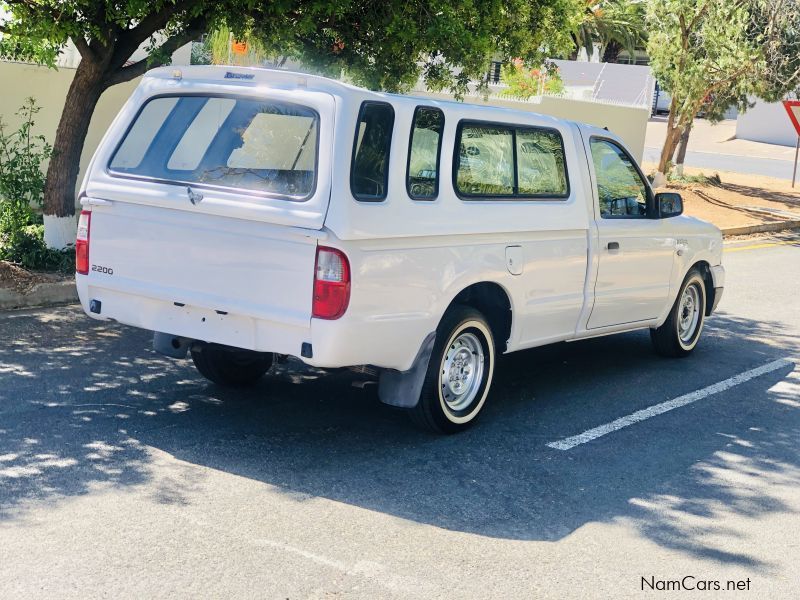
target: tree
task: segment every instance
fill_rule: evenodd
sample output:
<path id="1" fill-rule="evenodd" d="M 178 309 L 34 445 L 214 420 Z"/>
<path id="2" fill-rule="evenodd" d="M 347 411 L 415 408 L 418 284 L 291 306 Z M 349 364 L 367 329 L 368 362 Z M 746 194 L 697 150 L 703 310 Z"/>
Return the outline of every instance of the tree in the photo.
<path id="1" fill-rule="evenodd" d="M 701 109 L 704 118 L 713 124 L 721 121 L 730 107 L 735 105 L 740 106 L 747 106 L 749 101 L 747 97 L 730 97 L 719 94 L 711 94 L 704 99 Z M 682 130 L 674 156 L 674 166 L 678 177 L 683 177 L 685 157 L 693 124 L 693 120 L 687 123 Z"/>
<path id="2" fill-rule="evenodd" d="M 237 36 L 246 32 L 276 54 L 297 58 L 310 68 L 339 76 L 344 68 L 355 82 L 375 89 L 402 90 L 411 86 L 421 73 L 433 89 L 448 87 L 463 94 L 470 80 L 484 75 L 491 56 L 519 56 L 529 60 L 544 54 L 563 51 L 570 41 L 567 32 L 575 13 L 575 0 L 464 0 L 442 3 L 437 0 L 385 0 L 379 3 L 355 0 L 0 0 L 0 53 L 53 66 L 59 51 L 71 40 L 82 56 L 72 81 L 54 141 L 45 190 L 44 215 L 70 218 L 74 224 L 74 192 L 80 156 L 93 111 L 104 89 L 142 75 L 147 69 L 168 63 L 174 50 L 223 24 Z M 145 44 L 148 57 L 128 65 L 133 52 Z"/>
<path id="3" fill-rule="evenodd" d="M 500 95 L 519 100 L 527 100 L 534 96 L 545 94 L 550 94 L 554 95 L 563 93 L 565 88 L 559 73 L 559 68 L 552 62 L 548 61 L 539 68 L 527 68 L 521 59 L 516 59 L 501 67 L 501 81 L 508 87 Z"/>
<path id="4" fill-rule="evenodd" d="M 647 39 L 647 31 L 645 26 L 646 6 L 645 0 L 583 0 L 581 17 L 572 33 L 572 37 L 575 51 L 585 49 L 589 58 L 593 56 L 596 43 L 600 46 L 600 57 L 602 62 L 616 62 L 620 53 L 624 50 L 628 52 L 629 60 L 634 58 L 636 49 L 644 46 Z"/>
<path id="5" fill-rule="evenodd" d="M 236 37 L 227 25 L 222 24 L 205 36 L 202 44 L 193 45 L 193 64 L 235 65 L 240 66 L 263 66 L 279 68 L 284 66 L 288 58 L 265 47 L 263 41 L 259 38 L 254 36 L 251 31 L 240 32 Z"/>
<path id="6" fill-rule="evenodd" d="M 648 51 L 652 67 L 663 88 L 672 95 L 666 137 L 658 165 L 658 173 L 665 176 L 681 135 L 689 131 L 692 122 L 702 108 L 713 118 L 719 118 L 730 105 L 737 105 L 741 111 L 748 108 L 748 96 L 755 95 L 771 100 L 777 99 L 800 84 L 800 0 L 651 0 L 648 11 L 649 34 Z"/>
<path id="7" fill-rule="evenodd" d="M 82 56 L 71 83 L 57 130 L 46 178 L 43 209 L 45 215 L 46 237 L 51 246 L 62 246 L 74 240 L 74 193 L 78 172 L 80 156 L 93 112 L 103 90 L 141 75 L 150 67 L 167 63 L 175 50 L 200 35 L 209 23 L 219 19 L 232 8 L 232 2 L 195 2 L 187 0 L 130 0 L 126 1 L 56 0 L 5 0 L 0 6 L 8 13 L 0 23 L 0 32 L 4 33 L 0 48 L 5 55 L 53 66 L 59 52 L 70 40 Z M 148 57 L 130 65 L 128 60 L 143 43 L 147 45 Z"/>

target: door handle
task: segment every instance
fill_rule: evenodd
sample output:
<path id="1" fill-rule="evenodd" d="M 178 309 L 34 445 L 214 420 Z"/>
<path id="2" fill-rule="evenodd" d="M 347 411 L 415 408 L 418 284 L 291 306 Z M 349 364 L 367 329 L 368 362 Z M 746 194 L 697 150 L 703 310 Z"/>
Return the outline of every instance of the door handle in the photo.
<path id="1" fill-rule="evenodd" d="M 607 249 L 610 250 L 619 250 L 620 246 L 619 242 L 609 242 L 607 245 Z"/>
<path id="2" fill-rule="evenodd" d="M 81 206 L 112 206 L 113 202 L 109 200 L 102 199 L 85 196 L 80 201 Z"/>

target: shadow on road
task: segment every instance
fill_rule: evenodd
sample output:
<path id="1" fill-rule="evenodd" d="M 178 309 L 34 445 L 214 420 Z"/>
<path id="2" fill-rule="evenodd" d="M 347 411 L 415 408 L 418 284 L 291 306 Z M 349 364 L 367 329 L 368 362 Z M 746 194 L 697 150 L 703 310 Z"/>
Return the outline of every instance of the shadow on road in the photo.
<path id="1" fill-rule="evenodd" d="M 291 363 L 254 388 L 241 392 L 220 389 L 201 380 L 188 361 L 172 361 L 151 353 L 146 333 L 86 320 L 71 308 L 52 315 L 33 313 L 0 322 L 4 332 L 0 356 L 0 520 L 24 519 L 26 507 L 113 487 L 152 485 L 154 502 L 191 504 L 194 479 L 203 472 L 189 468 L 184 476 L 166 480 L 155 475 L 154 454 L 162 450 L 182 461 L 265 482 L 300 502 L 321 497 L 447 529 L 509 539 L 558 541 L 586 523 L 627 520 L 656 544 L 727 563 L 758 564 L 750 554 L 722 550 L 705 535 L 727 513 L 754 520 L 789 508 L 763 484 L 800 485 L 798 387 L 789 385 L 763 392 L 787 376 L 788 367 L 739 386 L 737 394 L 720 394 L 563 453 L 544 444 L 580 432 L 655 403 L 698 389 L 784 355 L 795 342 L 778 323 L 748 321 L 722 315 L 709 321 L 706 337 L 694 356 L 684 360 L 662 360 L 652 353 L 646 331 L 511 354 L 500 362 L 491 403 L 478 426 L 459 436 L 438 437 L 415 430 L 401 412 L 379 404 L 374 386 L 356 390 L 348 372 L 323 372 Z M 742 478 L 759 482 L 757 494 Z"/>

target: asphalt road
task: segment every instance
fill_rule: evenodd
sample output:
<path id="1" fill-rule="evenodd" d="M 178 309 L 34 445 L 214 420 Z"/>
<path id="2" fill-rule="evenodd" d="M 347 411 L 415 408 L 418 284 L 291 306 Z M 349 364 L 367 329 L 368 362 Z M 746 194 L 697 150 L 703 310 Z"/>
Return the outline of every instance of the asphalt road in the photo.
<path id="1" fill-rule="evenodd" d="M 251 391 L 234 393 L 205 383 L 187 361 L 170 361 L 151 352 L 148 333 L 89 320 L 75 307 L 0 314 L 0 596 L 4 598 L 147 598 L 151 597 L 376 598 L 629 598 L 653 592 L 642 581 L 680 580 L 696 587 L 701 580 L 741 582 L 749 591 L 696 594 L 701 597 L 797 598 L 800 581 L 800 372 L 789 362 L 745 381 L 728 379 L 779 359 L 800 360 L 800 241 L 783 240 L 780 245 L 746 242 L 724 256 L 729 278 L 719 314 L 711 319 L 695 355 L 681 361 L 655 357 L 644 332 L 520 352 L 502 359 L 491 400 L 479 425 L 461 436 L 438 437 L 415 430 L 401 413 L 378 403 L 374 388 L 354 389 L 351 375 L 287 367 Z M 697 400 L 563 451 L 546 445 L 722 381 L 734 382 L 726 390 L 696 394 Z"/>
<path id="2" fill-rule="evenodd" d="M 686 166 L 704 169 L 713 169 L 748 174 L 753 174 L 788 180 L 792 179 L 793 160 L 781 160 L 773 158 L 766 158 L 738 155 L 722 154 L 714 152 L 687 151 L 685 159 Z M 660 156 L 661 148 L 645 147 L 642 162 L 649 162 L 658 163 Z"/>

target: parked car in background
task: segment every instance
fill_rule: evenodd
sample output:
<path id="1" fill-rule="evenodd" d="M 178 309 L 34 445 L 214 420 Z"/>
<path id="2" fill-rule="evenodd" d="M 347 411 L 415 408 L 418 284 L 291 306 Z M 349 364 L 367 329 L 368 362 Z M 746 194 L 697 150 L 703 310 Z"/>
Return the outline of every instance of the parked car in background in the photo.
<path id="1" fill-rule="evenodd" d="M 290 355 L 318 368 L 354 367 L 377 374 L 381 401 L 407 409 L 417 422 L 438 432 L 458 432 L 473 423 L 489 397 L 498 355 L 546 344 L 649 328 L 657 352 L 672 357 L 688 355 L 698 343 L 705 319 L 719 302 L 724 284 L 720 230 L 709 224 L 683 215 L 678 194 L 655 194 L 620 139 L 606 130 L 526 112 L 372 92 L 320 77 L 272 70 L 223 67 L 156 68 L 144 78 L 111 127 L 93 159 L 80 191 L 82 211 L 77 242 L 77 287 L 88 315 L 154 331 L 155 349 L 173 357 L 190 355 L 201 374 L 219 385 L 250 385 L 268 372 L 276 355 Z"/>
<path id="2" fill-rule="evenodd" d="M 654 115 L 665 114 L 669 113 L 671 101 L 671 95 L 666 91 L 660 88 L 657 82 L 655 92 L 655 103 L 653 113 Z"/>

